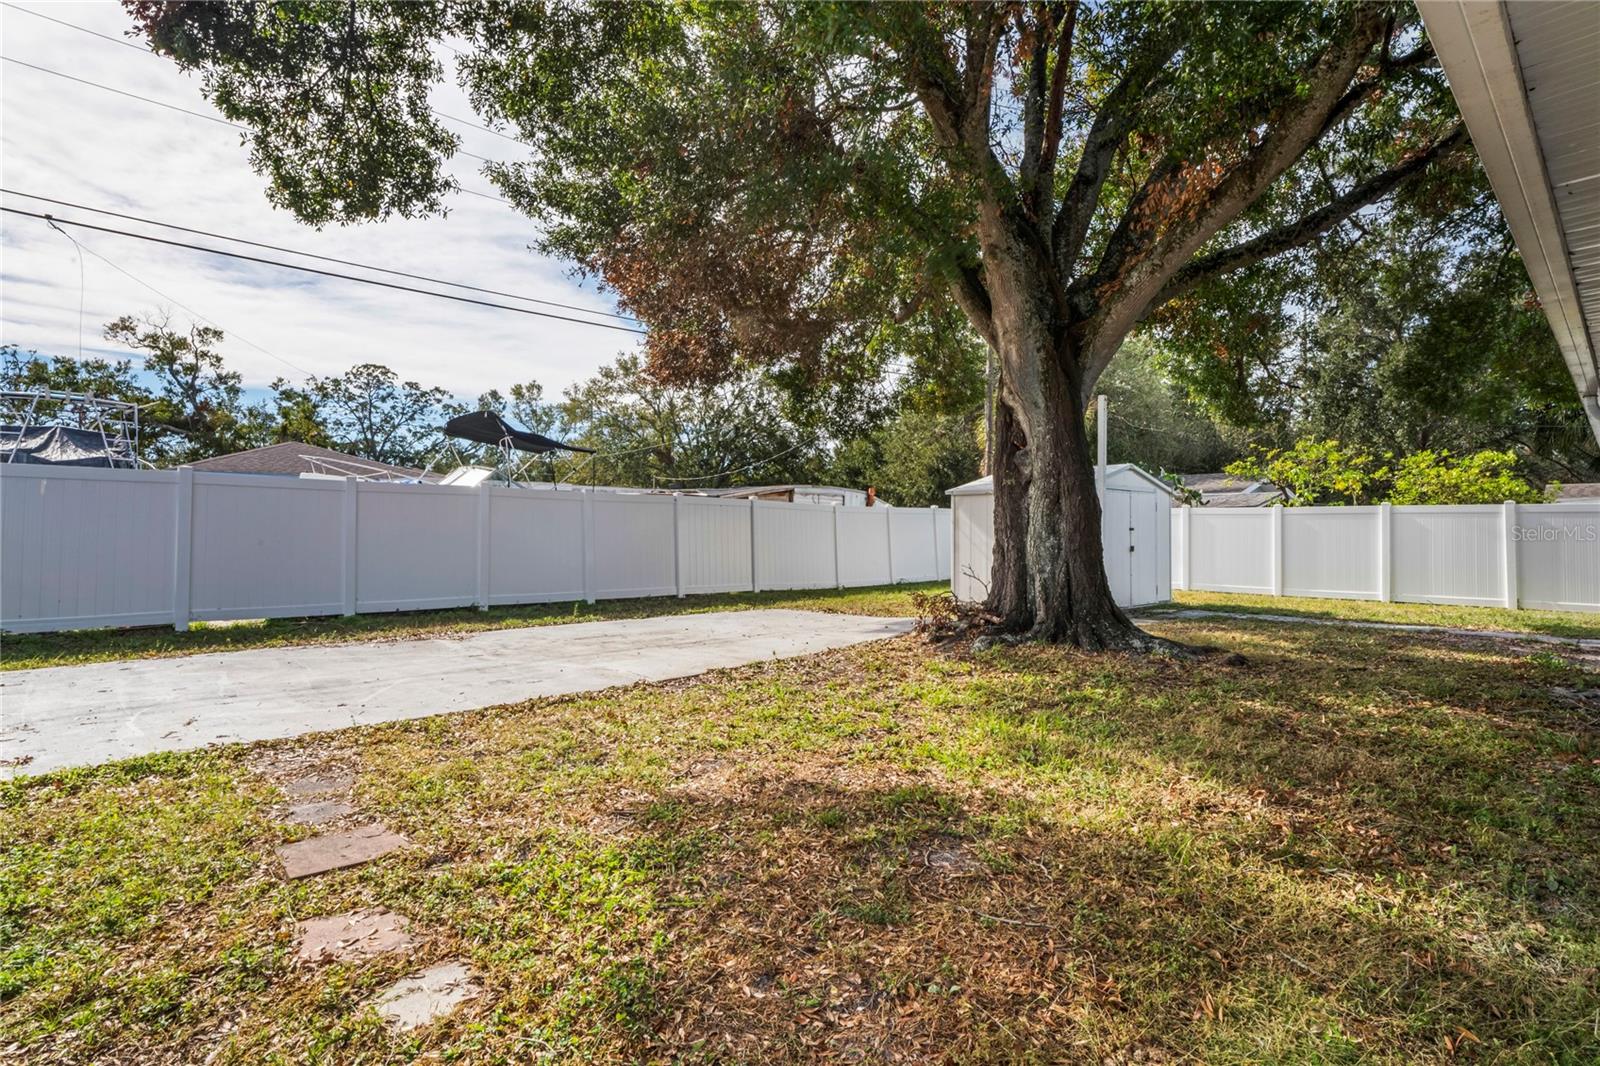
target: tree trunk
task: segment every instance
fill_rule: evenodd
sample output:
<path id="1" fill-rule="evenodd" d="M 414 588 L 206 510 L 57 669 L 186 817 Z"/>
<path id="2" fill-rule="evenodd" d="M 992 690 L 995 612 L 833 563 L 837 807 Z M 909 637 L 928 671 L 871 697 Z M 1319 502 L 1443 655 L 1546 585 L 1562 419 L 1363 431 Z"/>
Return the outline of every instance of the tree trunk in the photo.
<path id="1" fill-rule="evenodd" d="M 1000 619 L 998 629 L 1007 634 L 1094 650 L 1154 650 L 1173 646 L 1138 629 L 1114 601 L 1105 572 L 1100 507 L 1080 397 L 1084 391 L 1071 372 L 1072 358 L 1038 330 L 997 329 L 1002 369 L 1000 397 L 995 416 L 993 565 L 987 608 Z"/>

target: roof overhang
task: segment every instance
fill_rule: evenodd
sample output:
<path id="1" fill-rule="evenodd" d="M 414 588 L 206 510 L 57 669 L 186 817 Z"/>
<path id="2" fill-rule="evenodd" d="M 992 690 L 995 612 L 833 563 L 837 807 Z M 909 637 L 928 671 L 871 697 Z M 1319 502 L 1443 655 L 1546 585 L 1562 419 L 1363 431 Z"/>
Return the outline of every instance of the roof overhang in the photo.
<path id="1" fill-rule="evenodd" d="M 1473 141 L 1581 397 L 1596 440 L 1600 440 L 1600 213 L 1600 5 L 1587 0 L 1508 4 L 1495 0 L 1417 0 L 1417 5 Z"/>

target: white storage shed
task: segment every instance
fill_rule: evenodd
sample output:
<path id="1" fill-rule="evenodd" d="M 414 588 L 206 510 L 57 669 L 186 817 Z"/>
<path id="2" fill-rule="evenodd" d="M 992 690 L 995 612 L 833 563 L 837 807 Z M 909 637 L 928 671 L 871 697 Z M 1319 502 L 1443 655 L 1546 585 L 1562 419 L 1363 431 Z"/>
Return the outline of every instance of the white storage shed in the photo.
<path id="1" fill-rule="evenodd" d="M 1126 608 L 1171 600 L 1171 511 L 1173 490 L 1158 478 L 1131 463 L 1107 466 L 1102 529 L 1108 580 L 1115 601 Z M 953 526 L 951 584 L 956 599 L 974 603 L 987 597 L 991 573 L 991 543 L 993 532 L 993 480 L 987 476 L 950 490 Z"/>

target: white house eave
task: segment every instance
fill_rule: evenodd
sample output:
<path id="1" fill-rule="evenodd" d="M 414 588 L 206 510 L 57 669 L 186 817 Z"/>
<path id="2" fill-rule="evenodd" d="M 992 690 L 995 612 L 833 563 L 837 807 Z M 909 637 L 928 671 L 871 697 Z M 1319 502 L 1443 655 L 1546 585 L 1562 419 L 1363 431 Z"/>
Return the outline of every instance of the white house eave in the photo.
<path id="1" fill-rule="evenodd" d="M 1541 141 L 1522 74 L 1525 66 L 1541 57 L 1520 54 L 1504 2 L 1475 0 L 1417 0 L 1417 5 L 1474 144 L 1581 397 L 1596 439 L 1600 441 L 1600 362 L 1593 322 L 1586 322 L 1582 303 L 1583 289 L 1577 274 L 1549 175 L 1546 153 L 1553 147 Z M 1570 90 L 1573 108 L 1592 106 L 1596 72 L 1577 66 L 1544 74 L 1541 87 L 1550 97 Z M 1587 285 L 1600 290 L 1600 279 L 1590 278 Z"/>

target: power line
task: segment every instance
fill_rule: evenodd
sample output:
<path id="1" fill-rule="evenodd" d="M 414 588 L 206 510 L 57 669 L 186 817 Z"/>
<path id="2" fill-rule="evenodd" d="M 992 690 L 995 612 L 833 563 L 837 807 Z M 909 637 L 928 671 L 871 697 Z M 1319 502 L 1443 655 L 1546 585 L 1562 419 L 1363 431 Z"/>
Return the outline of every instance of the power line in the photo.
<path id="1" fill-rule="evenodd" d="M 83 85 L 148 104 L 243 131 L 250 132 L 249 127 L 220 117 L 193 110 L 55 70 L 8 56 L 0 56 L 0 60 Z M 509 202 L 500 197 L 463 188 L 459 191 L 498 201 L 511 206 Z M 486 163 L 493 163 L 498 161 L 458 149 L 456 153 Z"/>
<path id="2" fill-rule="evenodd" d="M 249 131 L 247 127 L 220 117 L 199 112 L 85 79 L 8 56 L 0 56 L 6 62 L 16 64 L 23 67 L 153 105 L 241 130 Z"/>
<path id="3" fill-rule="evenodd" d="M 716 474 L 688 477 L 653 475 L 653 480 L 672 482 L 693 482 L 713 480 L 735 473 L 739 473 L 768 463 L 814 443 L 816 438 L 810 438 L 777 453 L 743 465 L 726 469 Z"/>
<path id="4" fill-rule="evenodd" d="M 229 258 L 355 282 L 442 299 L 600 328 L 643 335 L 646 330 L 618 324 L 582 319 L 409 286 L 259 257 L 75 220 L 64 219 L 51 215 L 0 206 L 0 211 L 100 232 L 115 234 L 169 246 L 183 248 Z"/>
<path id="5" fill-rule="evenodd" d="M 165 300 L 185 311 L 193 317 L 209 323 L 233 338 L 308 377 L 314 377 L 312 373 L 241 335 L 225 327 L 218 321 L 195 310 L 85 245 L 75 242 L 80 249 Z"/>
<path id="6" fill-rule="evenodd" d="M 636 322 L 632 316 L 586 308 L 556 301 L 530 297 L 369 264 L 226 235 L 210 231 L 162 222 L 147 218 L 0 187 L 2 193 L 116 218 L 243 245 L 376 272 L 564 309 L 583 313 Z"/>
<path id="7" fill-rule="evenodd" d="M 249 133 L 250 127 L 216 116 L 192 110 L 79 77 L 8 56 L 0 56 L 5 61 L 53 76 L 188 115 L 228 126 Z M 456 153 L 485 163 L 492 163 L 497 161 L 458 148 Z"/>
<path id="8" fill-rule="evenodd" d="M 160 59 L 160 54 L 125 39 L 116 37 L 27 8 L 5 1 L 1 6 L 116 44 L 133 50 L 142 55 Z M 475 128 L 520 145 L 528 146 L 519 139 L 487 126 L 457 116 L 451 115 L 430 107 L 430 111 L 437 116 L 460 124 Z M 450 49 L 460 55 L 459 50 Z"/>

